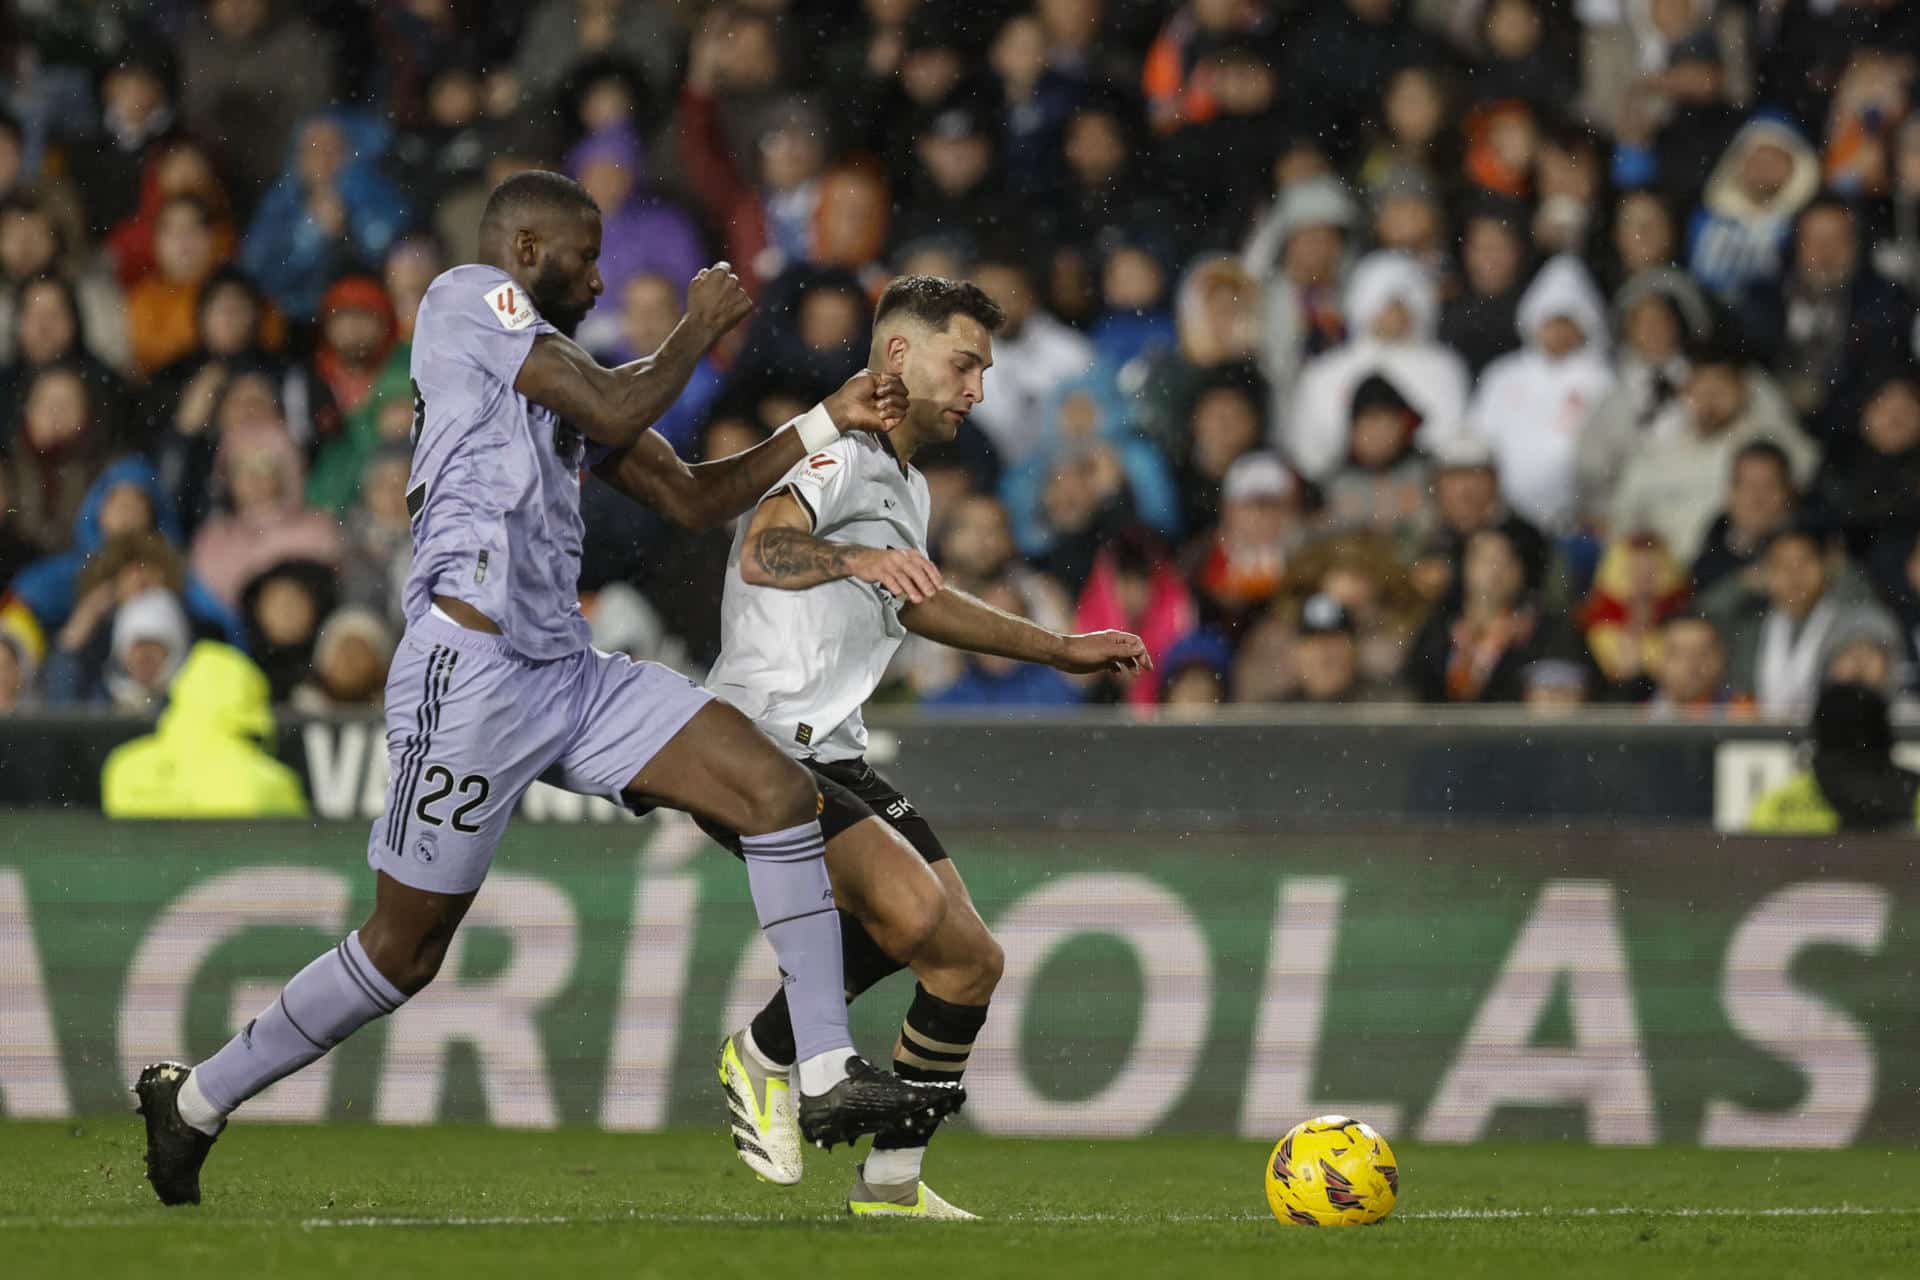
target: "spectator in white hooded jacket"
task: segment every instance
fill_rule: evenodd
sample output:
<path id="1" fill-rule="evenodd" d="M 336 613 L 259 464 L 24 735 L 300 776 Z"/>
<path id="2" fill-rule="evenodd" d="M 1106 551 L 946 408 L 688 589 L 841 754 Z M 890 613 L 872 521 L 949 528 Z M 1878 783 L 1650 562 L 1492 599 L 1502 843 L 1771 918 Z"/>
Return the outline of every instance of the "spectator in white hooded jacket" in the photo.
<path id="1" fill-rule="evenodd" d="M 1378 251 L 1360 260 L 1350 275 L 1344 304 L 1350 340 L 1310 360 L 1301 374 L 1277 442 L 1300 472 L 1318 482 L 1346 460 L 1351 409 L 1356 389 L 1370 376 L 1379 375 L 1401 390 L 1422 421 L 1416 444 L 1429 452 L 1458 437 L 1463 430 L 1470 383 L 1468 367 L 1458 354 L 1435 338 L 1439 312 L 1438 291 L 1430 273 L 1411 254 Z"/>
<path id="2" fill-rule="evenodd" d="M 1548 533 L 1566 532 L 1574 516 L 1578 436 L 1591 413 L 1616 382 L 1609 355 L 1606 308 L 1585 266 L 1576 258 L 1562 254 L 1544 265 L 1519 301 L 1517 327 L 1523 347 L 1490 363 L 1480 379 L 1468 410 L 1468 427 L 1493 448 L 1507 501 L 1514 509 Z"/>

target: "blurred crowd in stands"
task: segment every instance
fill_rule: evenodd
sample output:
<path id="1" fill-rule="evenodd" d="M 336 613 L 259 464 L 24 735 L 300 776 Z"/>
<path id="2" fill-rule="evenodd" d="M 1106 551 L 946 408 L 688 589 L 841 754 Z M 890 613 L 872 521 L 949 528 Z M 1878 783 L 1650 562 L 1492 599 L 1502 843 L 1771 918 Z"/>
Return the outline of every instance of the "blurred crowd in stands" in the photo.
<path id="1" fill-rule="evenodd" d="M 910 643 L 887 694 L 931 706 L 1274 703 L 1641 704 L 1652 717 L 1805 715 L 1828 679 L 1872 685 L 1898 707 L 1913 689 L 1920 624 L 1920 106 L 1920 0 L 309 0 L 13 0 L 0 35 L 0 707 L 158 708 L 197 639 L 250 654 L 277 705 L 326 710 L 379 704 L 408 556 L 409 344 L 416 303 L 439 270 L 474 258 L 479 211 L 493 182 L 526 166 L 575 175 L 603 207 L 605 294 L 578 337 L 608 363 L 647 354 L 673 329 L 690 275 L 723 257 L 749 282 L 758 310 L 702 367 L 658 428 L 689 460 L 727 454 L 761 439 L 865 364 L 871 300 L 900 272 L 972 278 L 1008 311 L 984 401 L 953 445 L 925 455 L 936 558 L 950 582 L 1056 628 L 1136 630 L 1157 662 L 1144 678 L 1094 682 Z M 598 643 L 700 674 L 715 655 L 728 532 L 682 532 L 588 478 L 583 597 Z"/>

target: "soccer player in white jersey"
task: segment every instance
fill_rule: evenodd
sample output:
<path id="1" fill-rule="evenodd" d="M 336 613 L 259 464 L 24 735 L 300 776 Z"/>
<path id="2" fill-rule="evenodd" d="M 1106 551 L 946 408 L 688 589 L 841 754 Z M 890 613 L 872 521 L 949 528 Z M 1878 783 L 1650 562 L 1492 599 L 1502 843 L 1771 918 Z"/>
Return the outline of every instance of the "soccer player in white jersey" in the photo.
<path id="1" fill-rule="evenodd" d="M 987 1012 L 1003 959 L 944 847 L 912 803 L 868 766 L 862 710 L 908 631 L 964 650 L 1050 664 L 1070 674 L 1141 668 L 1150 662 L 1140 638 L 1121 631 L 1061 636 L 947 586 L 927 556 L 929 501 L 927 482 L 910 464 L 919 448 L 951 441 L 982 393 L 1000 308 L 976 286 L 914 275 L 891 283 L 877 304 L 869 369 L 903 377 L 909 400 L 904 418 L 886 433 L 844 437 L 796 463 L 736 532 L 724 588 L 722 652 L 706 683 L 815 774 L 821 788 L 828 868 L 840 907 L 849 999 L 904 966 L 919 980 L 895 1048 L 894 1074 L 907 1080 L 958 1083 Z M 753 1021 L 726 1039 L 717 1061 L 737 1155 L 760 1176 L 779 1185 L 800 1180 L 802 1146 L 788 1084 L 795 1050 L 786 994 L 780 990 Z M 961 1219 L 973 1217 L 930 1191 L 919 1176 L 930 1132 L 879 1133 L 847 1199 L 855 1215 Z M 737 851 L 739 841 L 722 824 L 701 821 L 712 836 Z"/>
<path id="2" fill-rule="evenodd" d="M 481 261 L 437 276 L 420 304 L 412 350 L 415 418 L 408 498 L 414 547 L 404 606 L 408 625 L 389 677 L 385 704 L 391 780 L 385 812 L 370 834 L 367 859 L 377 878 L 374 910 L 363 926 L 308 964 L 240 1034 L 199 1064 L 152 1063 L 134 1086 L 147 1127 L 147 1177 L 165 1204 L 198 1203 L 200 1168 L 231 1112 L 272 1083 L 312 1063 L 362 1026 L 395 1011 L 431 982 L 481 885 L 518 799 L 543 775 L 574 791 L 678 808 L 740 831 L 755 908 L 789 980 L 800 1048 L 800 1127 L 821 1146 L 904 1125 L 929 1127 L 960 1104 L 961 1091 L 902 1080 L 859 1059 L 847 1031 L 841 944 L 818 823 L 818 785 L 732 708 L 666 668 L 591 649 L 577 593 L 583 534 L 579 492 L 584 467 L 682 525 L 714 524 L 746 511 L 779 476 L 850 429 L 881 430 L 901 415 L 905 392 L 895 379 L 863 372 L 820 405 L 802 425 L 736 456 L 688 467 L 650 426 L 682 391 L 696 363 L 751 307 L 726 264 L 701 272 L 689 286 L 687 316 L 653 356 L 607 370 L 569 338 L 600 292 L 601 212 L 577 182 L 532 170 L 507 178 L 491 194 L 481 222 Z"/>

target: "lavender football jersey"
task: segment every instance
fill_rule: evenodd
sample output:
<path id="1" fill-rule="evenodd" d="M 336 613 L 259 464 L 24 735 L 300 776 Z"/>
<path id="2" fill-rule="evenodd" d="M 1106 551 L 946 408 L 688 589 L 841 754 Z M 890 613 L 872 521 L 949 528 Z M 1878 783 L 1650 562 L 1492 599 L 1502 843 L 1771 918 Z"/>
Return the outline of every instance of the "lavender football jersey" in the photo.
<path id="1" fill-rule="evenodd" d="M 436 594 L 463 600 L 497 623 L 514 651 L 537 662 L 563 657 L 587 647 L 590 632 L 577 599 L 583 528 L 580 512 L 580 470 L 591 461 L 581 432 L 515 391 L 514 381 L 537 336 L 554 331 L 508 274 L 489 266 L 467 265 L 446 271 L 433 281 L 419 306 L 409 365 L 415 393 L 413 450 L 408 492 L 414 550 L 403 606 L 410 626 L 426 615 Z"/>

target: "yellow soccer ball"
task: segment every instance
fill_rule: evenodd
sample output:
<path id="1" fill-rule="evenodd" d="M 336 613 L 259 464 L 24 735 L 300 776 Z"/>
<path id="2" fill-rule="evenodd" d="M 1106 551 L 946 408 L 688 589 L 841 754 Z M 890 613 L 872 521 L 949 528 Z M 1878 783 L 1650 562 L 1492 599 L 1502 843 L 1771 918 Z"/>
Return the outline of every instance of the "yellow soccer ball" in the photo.
<path id="1" fill-rule="evenodd" d="M 1265 1189 L 1270 1208 L 1282 1225 L 1319 1226 L 1371 1225 L 1382 1221 L 1394 1208 L 1399 1188 L 1397 1161 L 1385 1138 L 1368 1125 L 1343 1116 L 1331 1115 L 1312 1118 L 1292 1128 L 1275 1147 L 1265 1169 Z"/>

